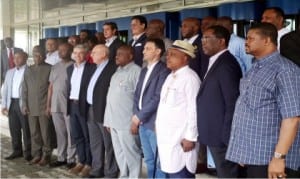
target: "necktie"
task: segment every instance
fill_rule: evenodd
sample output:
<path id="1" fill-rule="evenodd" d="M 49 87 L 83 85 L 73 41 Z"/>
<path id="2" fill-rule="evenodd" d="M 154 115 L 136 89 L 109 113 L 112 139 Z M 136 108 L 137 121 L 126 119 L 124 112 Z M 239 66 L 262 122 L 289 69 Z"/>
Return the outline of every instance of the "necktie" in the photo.
<path id="1" fill-rule="evenodd" d="M 9 57 L 8 55 L 9 59 L 9 67 L 10 69 L 14 67 L 15 66 L 14 61 L 13 52 L 11 48 L 9 50 Z"/>

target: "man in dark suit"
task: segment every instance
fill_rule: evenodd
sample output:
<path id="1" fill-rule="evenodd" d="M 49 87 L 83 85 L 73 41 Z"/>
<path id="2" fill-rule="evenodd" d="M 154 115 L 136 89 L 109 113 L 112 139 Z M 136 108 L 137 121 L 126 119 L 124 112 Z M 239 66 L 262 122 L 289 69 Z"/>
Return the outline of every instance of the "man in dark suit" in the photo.
<path id="1" fill-rule="evenodd" d="M 111 136 L 109 132 L 103 125 L 105 108 L 106 106 L 106 98 L 108 90 L 110 84 L 110 80 L 117 68 L 116 63 L 113 61 L 108 59 L 109 55 L 109 49 L 104 45 L 96 45 L 91 53 L 94 63 L 98 66 L 92 76 L 87 89 L 87 96 L 86 100 L 89 106 L 88 113 L 88 126 L 90 139 L 90 143 L 92 156 L 92 168 L 89 174 L 91 178 L 92 177 L 101 177 L 114 178 L 118 176 L 118 167 L 115 159 L 114 154 L 112 143 Z"/>
<path id="2" fill-rule="evenodd" d="M 106 42 L 105 45 L 106 46 L 109 48 L 109 60 L 115 62 L 115 58 L 117 49 L 124 43 L 119 39 L 117 34 L 118 32 L 118 28 L 116 23 L 114 22 L 106 22 L 103 26 L 103 31 Z"/>
<path id="3" fill-rule="evenodd" d="M 15 53 L 18 52 L 23 51 L 22 49 L 14 47 L 14 43 L 11 37 L 8 37 L 4 39 L 4 43 L 6 47 L 6 48 L 1 49 L 1 75 L 1 80 L 0 85 L 1 85 L 5 78 L 5 75 L 8 69 L 14 68 L 15 66 L 13 62 L 14 56 Z"/>
<path id="4" fill-rule="evenodd" d="M 157 158 L 156 145 L 157 147 L 156 135 L 154 131 L 154 125 L 156 117 L 156 113 L 158 105 L 160 98 L 160 94 L 161 88 L 167 76 L 170 72 L 167 68 L 165 64 L 161 62 L 161 58 L 165 51 L 164 41 L 160 39 L 148 39 L 145 45 L 144 54 L 144 59 L 147 61 L 148 65 L 142 69 L 137 85 L 134 98 L 134 115 L 132 118 L 132 123 L 131 130 L 133 134 L 137 134 L 139 132 L 140 137 L 143 151 L 144 155 L 144 159 L 147 166 L 147 170 L 148 178 L 164 178 L 166 177 L 165 173 L 161 171 L 159 166 L 155 164 L 155 155 Z M 156 173 L 153 172 L 156 170 Z"/>
<path id="5" fill-rule="evenodd" d="M 143 64 L 143 51 L 146 40 L 146 38 L 147 38 L 145 33 L 147 26 L 147 20 L 144 16 L 136 15 L 138 16 L 133 16 L 131 19 L 131 30 L 133 38 L 133 39 L 129 41 L 129 45 L 130 45 L 135 48 L 134 49 L 135 53 L 134 54 L 134 60 L 137 65 L 142 66 Z"/>
<path id="6" fill-rule="evenodd" d="M 299 24 L 298 30 L 293 31 L 283 36 L 280 41 L 280 53 L 284 56 L 292 61 L 299 66 L 300 66 L 300 26 Z"/>
<path id="7" fill-rule="evenodd" d="M 71 169 L 68 171 L 74 174 L 79 174 L 82 170 L 86 171 L 91 168 L 92 158 L 91 160 L 90 143 L 88 129 L 86 117 L 87 117 L 87 112 L 86 93 L 88 84 L 91 77 L 95 69 L 95 65 L 86 62 L 86 55 L 88 51 L 87 47 L 81 45 L 76 45 L 73 51 L 73 58 L 75 59 L 75 63 L 67 68 L 68 82 L 68 90 L 69 94 L 68 99 L 68 107 L 67 112 L 70 116 L 71 136 L 71 140 L 76 146 L 76 150 L 78 158 L 78 162 L 75 167 L 71 162 L 66 166 Z"/>
<path id="8" fill-rule="evenodd" d="M 208 70 L 200 87 L 197 99 L 197 114 L 199 138 L 199 142 L 207 146 L 211 152 L 213 159 L 215 163 L 218 177 L 223 178 L 228 177 L 233 178 L 237 177 L 238 165 L 229 161 L 225 160 L 225 156 L 229 139 L 236 99 L 239 95 L 239 83 L 242 73 L 238 63 L 235 58 L 227 49 L 230 37 L 229 31 L 225 28 L 221 26 L 212 26 L 205 30 L 202 39 L 202 43 L 203 51 L 206 55 L 210 56 L 209 61 Z"/>

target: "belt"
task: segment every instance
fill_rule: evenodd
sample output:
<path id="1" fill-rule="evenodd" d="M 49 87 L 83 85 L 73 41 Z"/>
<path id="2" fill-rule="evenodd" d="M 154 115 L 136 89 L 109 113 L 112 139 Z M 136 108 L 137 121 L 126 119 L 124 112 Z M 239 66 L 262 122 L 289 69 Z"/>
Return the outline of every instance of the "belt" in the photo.
<path id="1" fill-rule="evenodd" d="M 79 100 L 71 99 L 70 101 L 75 104 L 79 104 Z"/>

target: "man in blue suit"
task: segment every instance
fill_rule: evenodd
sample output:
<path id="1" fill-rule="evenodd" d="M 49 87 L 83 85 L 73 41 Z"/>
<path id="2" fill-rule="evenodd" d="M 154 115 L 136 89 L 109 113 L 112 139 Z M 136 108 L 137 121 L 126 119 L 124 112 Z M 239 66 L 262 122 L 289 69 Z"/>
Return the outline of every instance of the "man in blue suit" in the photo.
<path id="1" fill-rule="evenodd" d="M 157 154 L 156 150 L 157 146 L 156 135 L 154 131 L 154 124 L 156 117 L 156 113 L 160 97 L 161 88 L 166 78 L 170 71 L 169 71 L 164 63 L 160 60 L 165 51 L 164 41 L 160 39 L 148 39 L 143 50 L 144 58 L 147 61 L 148 65 L 142 69 L 137 85 L 134 98 L 134 115 L 132 118 L 132 123 L 131 130 L 133 134 L 139 133 L 143 151 L 144 155 L 144 159 L 147 167 L 148 178 L 163 178 L 167 176 L 161 171 L 159 166 L 155 164 L 155 158 Z"/>
<path id="2" fill-rule="evenodd" d="M 233 55 L 227 49 L 230 37 L 229 31 L 225 28 L 221 26 L 212 26 L 205 30 L 202 39 L 202 45 L 203 51 L 206 55 L 210 56 L 209 61 L 208 69 L 205 75 L 198 94 L 197 101 L 197 116 L 198 124 L 199 142 L 205 145 L 207 145 L 212 154 L 213 159 L 215 163 L 218 177 L 222 178 L 226 178 L 228 177 L 233 178 L 237 177 L 238 169 L 238 165 L 232 162 L 225 160 L 225 156 L 229 139 L 236 99 L 239 95 L 239 83 L 242 73 L 238 63 Z"/>

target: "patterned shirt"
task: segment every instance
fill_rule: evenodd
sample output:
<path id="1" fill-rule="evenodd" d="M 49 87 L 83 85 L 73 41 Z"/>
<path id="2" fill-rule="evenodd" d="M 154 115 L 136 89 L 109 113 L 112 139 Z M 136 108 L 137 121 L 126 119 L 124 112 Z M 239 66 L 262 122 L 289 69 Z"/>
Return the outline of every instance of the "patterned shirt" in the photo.
<path id="1" fill-rule="evenodd" d="M 290 61 L 283 57 L 277 52 L 275 52 L 267 56 L 254 62 L 253 66 L 245 75 L 241 80 L 240 85 L 240 96 L 237 101 L 233 119 L 231 135 L 226 158 L 231 161 L 248 165 L 268 165 L 274 154 L 276 145 L 279 138 L 280 128 L 282 120 L 293 117 L 300 116 L 300 69 Z M 286 167 L 297 170 L 300 165 L 300 131 L 299 129 L 293 144 L 289 150 L 286 159 Z"/>

